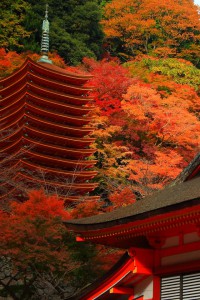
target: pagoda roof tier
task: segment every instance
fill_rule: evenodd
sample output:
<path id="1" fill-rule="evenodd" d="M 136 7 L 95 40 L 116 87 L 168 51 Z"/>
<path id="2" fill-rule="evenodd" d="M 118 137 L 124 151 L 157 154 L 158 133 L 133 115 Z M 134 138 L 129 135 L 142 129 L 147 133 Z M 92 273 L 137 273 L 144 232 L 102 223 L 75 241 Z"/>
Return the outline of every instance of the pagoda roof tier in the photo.
<path id="1" fill-rule="evenodd" d="M 95 139 L 91 138 L 76 138 L 64 136 L 60 134 L 56 134 L 51 132 L 49 132 L 42 130 L 36 129 L 33 127 L 29 125 L 26 125 L 24 129 L 24 133 L 31 138 L 42 139 L 40 140 L 46 141 L 50 141 L 55 144 L 60 145 L 71 147 L 75 147 L 78 149 L 80 148 L 89 146 Z"/>
<path id="2" fill-rule="evenodd" d="M 65 83 L 68 85 L 70 84 L 74 86 L 79 86 L 79 87 L 86 83 L 92 76 L 90 75 L 83 75 L 71 73 L 67 71 L 66 70 L 53 65 L 41 63 L 36 63 L 29 58 L 28 58 L 21 67 L 12 74 L 9 76 L 5 78 L 0 80 L 0 86 L 6 87 L 6 86 L 10 85 L 14 82 L 15 82 L 21 78 L 26 74 L 29 73 L 33 75 L 39 75 L 42 77 L 46 78 L 46 77 L 50 78 L 50 79 L 60 83 L 61 82 Z M 92 88 L 87 88 L 88 91 Z"/>
<path id="3" fill-rule="evenodd" d="M 7 172 L 11 174 L 12 173 L 20 171 L 26 172 L 30 174 L 30 172 L 37 175 L 39 178 L 39 175 L 45 176 L 47 179 L 55 177 L 56 178 L 63 179 L 69 178 L 71 181 L 73 178 L 73 182 L 80 182 L 94 178 L 95 175 L 96 177 L 97 172 L 95 171 L 89 170 L 83 171 L 85 170 L 74 170 L 70 171 L 63 168 L 58 168 L 54 167 L 51 168 L 47 166 L 40 164 L 34 163 L 31 161 L 24 160 L 22 157 L 19 157 L 19 160 L 15 161 L 11 161 L 11 163 L 7 168 Z M 3 176 L 4 171 L 0 172 L 0 176 Z"/>
<path id="4" fill-rule="evenodd" d="M 23 138 L 23 144 L 28 148 L 32 148 L 35 150 L 34 151 L 43 153 L 44 152 L 47 154 L 51 155 L 55 155 L 61 157 L 65 157 L 77 159 L 82 159 L 89 156 L 95 152 L 97 150 L 93 149 L 83 149 L 69 148 L 52 144 L 50 143 L 46 143 L 38 141 L 28 138 Z"/>
<path id="5" fill-rule="evenodd" d="M 92 101 L 93 101 L 93 99 L 88 97 L 71 95 L 67 93 L 65 93 L 61 91 L 56 91 L 48 89 L 32 83 L 29 83 L 29 84 L 25 86 L 28 91 L 31 91 L 38 95 L 41 95 L 45 97 L 49 97 L 49 98 L 58 100 L 63 101 L 64 101 L 67 103 L 75 105 L 84 105 Z"/>
<path id="6" fill-rule="evenodd" d="M 67 103 L 53 100 L 46 97 L 42 97 L 35 94 L 31 92 L 22 92 L 20 93 L 14 97 L 12 97 L 12 100 L 8 97 L 4 105 L 2 105 L 2 101 L 0 101 L 0 107 L 2 106 L 4 108 L 0 108 L 0 112 L 2 114 L 8 113 L 11 110 L 13 110 L 21 104 L 19 103 L 32 103 L 41 106 L 45 108 L 51 108 L 65 112 L 74 116 L 81 116 L 85 115 L 95 108 L 91 106 L 83 107 L 84 106 L 71 105 Z"/>
<path id="7" fill-rule="evenodd" d="M 23 126 L 20 127 L 16 127 L 14 131 L 12 127 L 10 128 L 12 129 L 8 129 L 6 134 L 6 131 L 5 133 L 5 137 L 2 133 L 2 137 L 0 141 L 1 149 L 0 147 L 0 152 L 2 152 L 3 148 L 3 146 L 7 146 L 14 142 L 15 141 L 20 139 L 22 135 L 21 133 L 22 133 Z"/>
<path id="8" fill-rule="evenodd" d="M 51 168 L 47 166 L 40 165 L 36 163 L 21 160 L 19 164 L 20 164 L 21 167 L 26 169 L 32 172 L 34 172 L 38 174 L 43 173 L 41 174 L 46 174 L 47 178 L 50 176 L 55 176 L 61 178 L 71 178 L 76 181 L 80 182 L 84 180 L 88 180 L 94 178 L 95 175 L 96 177 L 97 172 L 95 171 L 81 171 L 77 170 L 69 171 L 64 169 L 52 168 Z"/>
<path id="9" fill-rule="evenodd" d="M 72 196 L 64 196 L 63 194 L 63 198 L 61 195 L 61 198 L 67 203 L 71 204 L 83 202 L 88 201 L 95 202 L 99 200 L 99 196 L 91 196 L 87 195 L 77 196 L 78 195 Z"/>
<path id="10" fill-rule="evenodd" d="M 39 69 L 37 64 L 33 63 L 33 68 L 37 69 L 37 73 L 39 70 L 41 74 L 46 75 L 47 75 L 49 70 L 54 71 L 50 74 L 52 74 L 52 78 L 59 79 L 57 80 L 62 80 L 75 84 L 79 85 L 84 84 L 90 79 L 93 77 L 91 74 L 83 74 L 85 75 L 71 73 L 64 69 L 62 69 L 52 64 L 50 64 L 38 63 L 44 68 Z"/>
<path id="11" fill-rule="evenodd" d="M 58 194 L 62 193 L 68 195 L 79 195 L 79 197 L 83 196 L 84 194 L 92 191 L 96 188 L 98 184 L 96 183 L 76 183 L 65 180 L 63 183 L 57 182 L 54 180 L 51 181 L 46 179 L 47 178 L 40 179 L 35 176 L 27 175 L 21 172 L 19 172 L 12 177 L 11 180 L 16 186 L 20 185 L 21 181 L 23 180 L 23 185 L 29 186 L 30 183 L 31 187 L 32 188 L 36 188 L 40 186 L 45 186 L 46 189 L 57 191 L 60 193 Z M 4 183 L 0 184 L 0 189 L 2 192 L 5 188 L 3 187 L 6 186 L 10 188 L 8 189 L 13 188 L 11 182 L 11 185 L 8 181 Z M 5 193 L 1 193 L 2 197 L 3 197 Z"/>
<path id="12" fill-rule="evenodd" d="M 17 110 L 10 112 L 10 110 L 6 116 L 2 116 L 2 118 L 0 120 L 1 127 L 0 127 L 2 131 L 2 127 L 3 129 L 8 123 L 8 125 L 16 120 L 18 120 L 24 116 L 24 106 L 22 103 L 18 108 Z"/>
<path id="13" fill-rule="evenodd" d="M 2 81 L 1 83 L 0 81 L 1 87 L 0 91 L 3 96 L 9 95 L 13 92 L 18 90 L 20 88 L 27 84 L 27 86 L 30 84 L 35 84 L 41 87 L 42 88 L 43 87 L 50 90 L 57 91 L 61 91 L 65 93 L 70 94 L 77 96 L 81 96 L 87 93 L 92 89 L 88 88 L 85 88 L 81 86 L 75 86 L 64 83 L 61 83 L 57 81 L 53 80 L 52 81 L 49 77 L 47 78 L 40 76 L 27 72 L 24 74 L 15 81 L 11 83 L 6 85 L 2 85 Z"/>
<path id="14" fill-rule="evenodd" d="M 61 113 L 54 110 L 46 109 L 44 109 L 39 106 L 27 103 L 26 106 L 26 114 L 29 114 L 29 112 L 35 113 L 36 116 L 40 116 L 47 119 L 48 120 L 53 120 L 56 122 L 62 122 L 65 124 L 71 124 L 76 126 L 80 126 L 87 125 L 91 120 L 91 118 L 82 117 L 78 116 L 74 116 Z"/>
<path id="15" fill-rule="evenodd" d="M 10 111 L 9 115 L 3 116 L 2 114 L 2 117 L 0 121 L 1 129 L 2 131 L 9 130 L 13 132 L 14 128 L 18 128 L 26 122 L 27 126 L 29 123 L 31 127 L 38 129 L 43 129 L 50 132 L 56 132 L 54 133 L 62 132 L 62 135 L 74 137 L 83 137 L 87 135 L 94 130 L 90 127 L 82 127 L 75 126 L 77 127 L 66 125 L 61 123 L 57 123 L 45 119 L 40 116 L 36 116 L 31 114 L 31 110 L 28 115 L 25 111 L 22 103 L 19 108 L 16 110 Z"/>
<path id="16" fill-rule="evenodd" d="M 37 105 L 39 104 L 40 105 L 43 107 L 47 107 L 52 108 L 58 110 L 58 109 L 64 113 L 66 112 L 71 115 L 76 116 L 82 116 L 87 114 L 95 108 L 91 106 L 83 106 L 71 105 L 67 103 L 62 102 L 54 99 L 53 100 L 46 97 L 41 97 L 31 92 L 27 92 L 29 93 L 26 93 L 26 101 L 34 103 Z"/>
<path id="17" fill-rule="evenodd" d="M 88 89 L 81 88 L 63 84 L 55 82 L 48 80 L 48 78 L 41 78 L 38 76 L 34 76 L 28 73 L 23 75 L 23 76 L 13 83 L 7 86 L 6 87 L 1 85 L 1 90 L 0 88 L 1 94 L 4 98 L 5 97 L 9 95 L 13 92 L 17 91 L 26 85 L 28 88 L 30 84 L 36 86 L 50 90 L 55 91 L 61 91 L 64 93 L 71 94 L 77 96 L 81 96 L 87 93 Z"/>
<path id="18" fill-rule="evenodd" d="M 72 94 L 68 94 L 61 91 L 57 91 L 51 90 L 36 84 L 30 83 L 25 82 L 25 83 L 17 85 L 16 86 L 16 90 L 12 90 L 8 95 L 6 94 L 4 89 L 0 89 L 0 107 L 5 107 L 9 105 L 19 97 L 22 95 L 27 94 L 40 95 L 45 98 L 58 101 L 62 103 L 66 103 L 74 105 L 78 105 L 80 107 L 92 101 L 94 99 L 87 97 L 81 96 L 77 96 Z"/>
<path id="19" fill-rule="evenodd" d="M 19 172 L 16 176 L 21 180 L 23 177 L 23 180 L 26 180 L 31 183 L 33 182 L 36 184 L 38 183 L 39 185 L 47 187 L 56 188 L 62 189 L 63 191 L 67 190 L 68 193 L 79 193 L 79 195 L 92 191 L 96 188 L 98 184 L 96 183 L 74 183 L 66 180 L 63 183 L 57 182 L 54 180 L 53 181 L 47 180 L 45 177 L 43 180 L 38 178 L 35 176 L 29 176 L 21 172 Z"/>
<path id="20" fill-rule="evenodd" d="M 63 122 L 66 124 L 71 124 L 76 126 L 80 126 L 87 125 L 91 120 L 91 118 L 86 117 L 74 116 L 61 113 L 57 112 L 54 110 L 44 109 L 39 106 L 34 105 L 32 104 L 26 103 L 23 101 L 16 110 L 11 109 L 7 111 L 6 110 L 6 115 L 1 117 L 1 123 L 4 122 L 8 121 L 15 116 L 18 116 L 21 111 L 24 111 L 24 114 L 28 114 L 31 112 L 35 114 L 36 116 L 40 116 L 48 120 L 55 120 L 59 122 Z"/>
<path id="21" fill-rule="evenodd" d="M 22 136 L 22 128 L 17 131 L 12 134 L 13 135 L 8 136 L 2 141 L 0 143 L 0 153 L 5 153 L 7 156 L 7 154 L 12 152 L 12 148 L 15 152 L 22 147 L 28 149 L 35 149 L 33 150 L 39 153 L 44 153 L 61 157 L 66 157 L 79 160 L 89 156 L 95 152 L 95 149 L 83 149 L 69 148 L 56 145 L 42 142 L 27 138 L 23 137 Z"/>
<path id="22" fill-rule="evenodd" d="M 53 132 L 49 132 L 38 129 L 33 127 L 29 125 L 25 126 L 19 124 L 19 127 L 17 127 L 19 120 L 16 120 L 16 124 L 14 124 L 10 127 L 11 126 L 4 127 L 5 136 L 2 135 L 2 138 L 0 142 L 1 147 L 0 151 L 7 148 L 13 143 L 17 140 L 20 140 L 24 135 L 24 139 L 28 139 L 33 141 L 34 144 L 34 140 L 38 144 L 41 140 L 41 144 L 45 144 L 46 143 L 52 145 L 52 147 L 58 147 L 58 149 L 64 146 L 65 147 L 69 147 L 68 151 L 73 151 L 73 147 L 77 149 L 76 153 L 80 153 L 80 149 L 83 149 L 82 154 L 86 154 L 93 153 L 95 149 L 84 149 L 84 148 L 90 145 L 90 143 L 94 141 L 94 139 L 89 138 L 69 137 L 61 135 L 56 134 Z"/>
<path id="23" fill-rule="evenodd" d="M 12 152 L 10 150 L 10 155 L 14 155 L 14 159 L 21 159 L 21 160 L 26 161 L 29 163 L 38 164 L 45 168 L 49 168 L 47 167 L 54 168 L 60 170 L 60 169 L 74 172 L 74 175 L 77 171 L 77 173 L 85 171 L 89 168 L 93 167 L 96 162 L 95 160 L 87 160 L 69 159 L 54 155 L 47 155 L 46 153 L 42 153 L 34 152 L 35 149 L 27 150 L 26 149 L 22 150 L 21 149 L 22 147 L 17 146 L 22 142 L 20 141 L 16 141 L 16 142 L 8 147 L 11 148 Z M 6 155 L 1 157 L 1 160 L 4 160 L 7 156 L 8 149 L 7 151 L 4 150 L 3 153 L 6 153 Z M 90 178 L 90 173 L 88 173 L 88 174 Z M 23 156 L 23 160 L 22 158 L 22 154 Z"/>
<path id="24" fill-rule="evenodd" d="M 1 119 L 0 121 L 0 125 L 2 137 L 5 136 L 9 135 L 9 133 L 11 133 L 16 130 L 24 124 L 24 122 L 23 118 L 24 114 L 22 113 L 23 114 L 19 114 L 19 116 L 14 120 L 13 120 L 7 124 L 2 124 L 5 122 L 1 122 Z"/>
<path id="25" fill-rule="evenodd" d="M 31 73 L 29 73 L 25 76 L 28 76 L 28 82 L 34 83 L 43 87 L 45 87 L 51 90 L 56 90 L 75 95 L 81 96 L 87 93 L 89 92 L 87 91 L 91 91 L 91 88 L 89 88 L 77 85 L 77 86 L 64 83 L 63 83 L 59 81 L 53 80 L 50 78 L 45 77 Z"/>
<path id="26" fill-rule="evenodd" d="M 25 94 L 26 90 L 26 85 L 20 88 L 16 91 L 5 97 L 4 98 L 2 94 L 1 93 L 1 89 L 0 92 L 0 107 L 4 109 L 5 108 L 6 108 L 13 104 L 12 103 L 16 101 L 16 98 L 18 101 L 18 98 L 23 98 L 21 97 Z"/>
<path id="27" fill-rule="evenodd" d="M 5 137 L 0 142 L 0 153 L 5 153 L 7 155 L 14 146 L 15 153 L 19 147 L 17 147 L 20 143 L 21 145 L 22 137 L 22 128 L 19 128 L 19 130 L 17 130 L 10 135 Z"/>
<path id="28" fill-rule="evenodd" d="M 52 151 L 56 153 L 60 153 L 62 155 L 68 155 L 76 157 L 79 159 L 81 157 L 86 157 L 90 155 L 95 152 L 95 149 L 84 149 L 89 145 L 93 139 L 79 138 L 68 137 L 60 135 L 55 134 L 50 132 L 46 132 L 36 129 L 32 127 L 25 127 L 22 125 L 18 127 L 13 125 L 4 130 L 6 135 L 1 139 L 0 144 L 0 152 L 5 152 L 5 149 L 9 149 L 12 145 L 23 138 L 24 145 L 28 144 L 32 148 L 37 148 L 42 150 Z"/>
<path id="29" fill-rule="evenodd" d="M 9 101 L 9 98 L 6 102 L 6 105 L 2 105 L 2 108 L 0 108 L 0 113 L 2 118 L 3 117 L 9 114 L 14 111 L 16 111 L 18 107 L 23 106 L 21 105 L 25 103 L 24 95 L 22 93 L 22 95 L 15 98 L 11 101 Z M 0 104 L 2 104 L 1 102 L 0 100 Z"/>
<path id="30" fill-rule="evenodd" d="M 197 155 L 193 162 L 195 162 L 195 168 L 189 167 L 184 172 L 188 174 L 183 181 L 176 182 L 157 192 L 153 195 L 145 198 L 131 205 L 117 209 L 111 212 L 77 220 L 66 221 L 66 226 L 78 233 L 84 240 L 102 244 L 125 248 L 134 243 L 143 247 L 148 245 L 145 236 L 154 234 L 163 228 L 169 226 L 173 226 L 175 230 L 177 224 L 182 222 L 184 227 L 193 222 L 200 222 L 200 172 L 199 168 L 200 162 L 200 155 Z M 191 173 L 194 176 L 191 178 Z"/>
<path id="31" fill-rule="evenodd" d="M 65 167 L 69 169 L 67 170 L 81 170 L 93 167 L 96 162 L 95 160 L 73 160 L 64 158 L 57 156 L 45 155 L 47 154 L 42 153 L 38 153 L 33 150 L 35 149 L 26 151 L 26 157 L 30 159 L 34 162 L 40 162 L 46 165 L 50 166 L 54 166 L 60 168 L 63 166 L 65 169 Z"/>
<path id="32" fill-rule="evenodd" d="M 63 124 L 54 123 L 43 119 L 40 117 L 36 117 L 29 114 L 30 115 L 25 115 L 28 119 L 28 121 L 26 123 L 30 124 L 32 127 L 40 129 L 43 128 L 44 130 L 57 133 L 61 131 L 64 136 L 83 137 L 88 134 L 91 133 L 94 129 L 91 127 L 74 127 Z"/>

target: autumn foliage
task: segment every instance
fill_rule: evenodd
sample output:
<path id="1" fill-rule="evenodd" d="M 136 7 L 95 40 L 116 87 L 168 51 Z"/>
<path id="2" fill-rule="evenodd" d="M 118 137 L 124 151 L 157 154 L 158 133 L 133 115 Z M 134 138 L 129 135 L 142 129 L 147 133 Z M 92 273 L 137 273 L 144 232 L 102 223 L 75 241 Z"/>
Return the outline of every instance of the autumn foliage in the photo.
<path id="1" fill-rule="evenodd" d="M 25 52 L 21 54 L 16 53 L 15 51 L 10 51 L 8 52 L 4 49 L 6 48 L 0 48 L 0 78 L 7 76 L 13 72 L 17 69 L 24 63 L 25 59 L 29 57 L 30 58 L 34 61 L 38 61 L 40 57 L 38 54 L 30 52 Z M 65 66 L 64 60 L 59 56 L 58 56 L 56 52 L 54 52 L 50 54 L 50 58 L 56 66 L 63 67 Z"/>
<path id="2" fill-rule="evenodd" d="M 70 218 L 69 212 L 67 212 L 64 206 L 64 202 L 55 196 L 46 196 L 43 191 L 34 191 L 30 193 L 29 198 L 26 202 L 22 203 L 13 202 L 10 207 L 11 211 L 7 212 L 0 211 L 0 229 L 1 233 L 0 238 L 0 270 L 1 274 L 0 279 L 0 296 L 10 296 L 14 299 L 31 299 L 31 295 L 38 299 L 47 296 L 45 293 L 45 286 L 52 291 L 51 298 L 60 296 L 62 300 L 64 295 L 70 294 L 70 291 L 64 290 L 60 287 L 63 283 L 67 286 L 71 285 L 71 292 L 82 284 L 86 283 L 93 276 L 95 276 L 95 271 L 90 271 L 91 265 L 97 264 L 94 260 L 94 247 L 85 245 L 76 245 L 74 237 L 68 232 L 62 221 Z M 87 268 L 90 270 L 88 274 Z M 83 271 L 85 277 L 83 278 Z"/>
<path id="3" fill-rule="evenodd" d="M 129 204 L 154 191 L 161 188 L 174 179 L 194 156 L 200 144 L 200 123 L 199 119 L 200 101 L 197 91 L 199 78 L 191 71 L 192 76 L 185 76 L 185 82 L 181 81 L 178 71 L 173 73 L 170 62 L 160 61 L 160 70 L 148 66 L 154 66 L 157 61 L 155 58 L 141 56 L 123 66 L 116 60 L 105 60 L 98 62 L 86 59 L 83 66 L 95 76 L 90 82 L 95 88 L 93 95 L 96 105 L 94 124 L 95 130 L 93 135 L 96 139 L 95 145 L 97 149 L 96 156 L 98 160 L 97 166 L 99 187 L 98 192 L 102 194 L 102 198 L 111 202 L 113 206 L 108 205 L 109 209 Z M 188 62 L 176 60 L 176 65 L 180 65 L 179 72 L 186 72 L 192 66 L 198 75 L 198 70 Z M 129 196 L 124 198 L 123 194 L 129 188 Z M 109 95 L 109 103 L 104 95 Z"/>
<path id="4" fill-rule="evenodd" d="M 178 56 L 190 59 L 198 64 L 200 24 L 197 6 L 192 1 L 188 0 L 177 1 L 171 0 L 150 0 L 144 0 L 140 1 L 132 0 L 122 1 L 118 0 L 114 0 L 107 3 L 104 10 L 104 19 L 102 23 L 111 48 L 115 51 L 115 47 L 120 55 L 123 53 L 130 56 L 134 56 L 140 53 L 153 54 L 160 57 L 173 57 Z"/>

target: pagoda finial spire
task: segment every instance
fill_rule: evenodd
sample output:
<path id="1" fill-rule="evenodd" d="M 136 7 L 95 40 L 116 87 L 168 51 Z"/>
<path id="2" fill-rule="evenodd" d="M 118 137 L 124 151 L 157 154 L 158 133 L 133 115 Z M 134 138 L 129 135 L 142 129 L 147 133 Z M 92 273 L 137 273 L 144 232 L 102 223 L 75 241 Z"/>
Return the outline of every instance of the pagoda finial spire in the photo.
<path id="1" fill-rule="evenodd" d="M 48 12 L 48 4 L 46 4 L 45 19 L 43 20 L 42 31 L 41 51 L 41 55 L 42 55 L 40 59 L 39 58 L 39 62 L 44 62 L 53 64 L 52 63 L 52 61 L 48 58 L 49 46 L 49 29 Z"/>
<path id="2" fill-rule="evenodd" d="M 48 4 L 46 4 L 45 18 L 46 21 L 48 18 Z"/>

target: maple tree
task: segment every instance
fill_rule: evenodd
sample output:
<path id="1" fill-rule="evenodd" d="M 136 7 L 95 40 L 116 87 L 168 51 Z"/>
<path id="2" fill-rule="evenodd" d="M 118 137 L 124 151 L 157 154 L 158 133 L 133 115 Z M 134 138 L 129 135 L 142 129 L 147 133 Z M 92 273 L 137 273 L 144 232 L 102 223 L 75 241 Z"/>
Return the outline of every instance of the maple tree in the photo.
<path id="1" fill-rule="evenodd" d="M 0 231 L 1 229 L 0 242 L 1 246 L 0 251 L 0 297 L 9 296 L 15 299 L 31 299 L 32 296 L 39 297 L 48 296 L 48 291 L 52 293 L 51 297 L 57 297 L 69 294 L 69 285 L 71 288 L 71 292 L 82 284 L 88 282 L 95 274 L 94 268 L 90 267 L 94 264 L 97 265 L 93 258 L 95 257 L 95 248 L 92 246 L 75 244 L 74 237 L 72 237 L 63 224 L 63 219 L 67 220 L 71 217 L 64 207 L 64 203 L 55 196 L 46 196 L 43 191 L 32 191 L 27 201 L 23 203 L 13 202 L 10 207 L 11 211 L 7 212 L 0 211 Z M 65 290 L 62 286 L 66 286 Z"/>
<path id="2" fill-rule="evenodd" d="M 96 106 L 94 122 L 95 130 L 93 135 L 96 139 L 95 146 L 97 150 L 96 154 L 98 175 L 96 179 L 100 185 L 97 191 L 108 204 L 103 210 L 110 210 L 117 207 L 130 204 L 157 189 L 161 188 L 175 178 L 186 164 L 191 160 L 198 148 L 200 142 L 199 137 L 200 126 L 199 117 L 199 97 L 196 91 L 198 79 L 198 70 L 188 62 L 177 60 L 162 62 L 170 72 L 157 72 L 149 66 L 156 64 L 158 60 L 154 58 L 149 62 L 150 57 L 139 57 L 125 65 L 131 73 L 123 73 L 125 68 L 116 61 L 105 59 L 99 63 L 88 59 L 84 60 L 84 67 L 95 75 L 90 84 L 96 89 L 92 92 Z M 184 75 L 186 81 L 182 82 L 177 70 L 180 63 L 180 72 L 188 73 L 189 69 L 191 76 Z M 173 71 L 172 67 L 176 62 L 177 68 Z M 103 96 L 109 94 L 109 101 Z M 110 79 L 109 70 L 113 71 Z M 118 76 L 122 78 L 121 83 Z"/>
<path id="3" fill-rule="evenodd" d="M 114 58 L 110 60 L 104 59 L 100 63 L 90 58 L 84 58 L 83 60 L 84 70 L 88 71 L 90 74 L 94 75 L 93 79 L 88 83 L 95 88 L 91 95 L 94 99 L 95 103 L 101 110 L 101 115 L 106 115 L 108 116 L 115 112 L 120 111 L 121 107 L 120 101 L 122 97 L 122 94 L 126 92 L 127 88 L 130 84 L 131 80 L 128 69 L 125 69 L 120 63 L 118 59 Z"/>
<path id="4" fill-rule="evenodd" d="M 122 1 L 118 0 L 114 0 L 106 4 L 104 11 L 104 19 L 102 22 L 107 37 L 110 42 L 111 49 L 116 48 L 116 52 L 120 54 L 123 53 L 134 56 L 140 53 L 145 53 L 157 55 L 162 57 L 163 55 L 173 57 L 178 54 L 183 57 L 187 56 L 190 60 L 190 52 L 194 63 L 198 63 L 198 53 L 195 54 L 194 47 L 197 51 L 199 44 L 200 24 L 197 6 L 192 1 L 188 0 L 177 1 L 171 0 L 163 0 L 165 1 L 154 0 L 150 1 L 146 0 L 139 1 L 133 0 Z"/>

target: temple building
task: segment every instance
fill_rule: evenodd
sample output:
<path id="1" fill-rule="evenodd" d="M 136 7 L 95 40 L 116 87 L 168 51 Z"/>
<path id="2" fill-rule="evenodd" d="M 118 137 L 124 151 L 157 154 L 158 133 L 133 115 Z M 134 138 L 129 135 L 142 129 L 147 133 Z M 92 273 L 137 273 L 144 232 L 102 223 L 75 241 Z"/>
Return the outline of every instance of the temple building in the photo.
<path id="1" fill-rule="evenodd" d="M 133 204 L 108 213 L 80 219 L 67 221 L 66 226 L 77 234 L 77 241 L 82 242 L 86 241 L 97 244 L 120 248 L 127 251 L 117 264 L 105 275 L 97 281 L 83 289 L 83 290 L 73 297 L 68 298 L 68 300 L 105 300 L 109 299 L 122 300 L 190 300 L 200 299 L 200 152 L 190 164 L 177 178 L 174 182 L 162 190 Z"/>
<path id="2" fill-rule="evenodd" d="M 96 150 L 88 148 L 94 140 L 87 135 L 93 130 L 89 124 L 92 119 L 87 115 L 93 108 L 90 103 L 92 100 L 87 95 L 90 89 L 84 85 L 92 77 L 88 75 L 81 75 L 70 73 L 63 69 L 54 65 L 48 57 L 49 37 L 49 25 L 46 9 L 45 19 L 43 23 L 42 43 L 41 47 L 42 56 L 37 63 L 28 58 L 21 68 L 6 78 L 0 80 L 0 163 L 1 167 L 0 174 L 1 178 L 0 183 L 0 200 L 8 199 L 9 195 L 23 198 L 25 190 L 42 187 L 49 192 L 56 193 L 67 201 L 77 201 L 84 198 L 90 198 L 89 193 L 96 187 L 95 183 L 88 182 L 97 174 L 89 168 L 94 167 L 95 161 L 87 158 Z"/>

